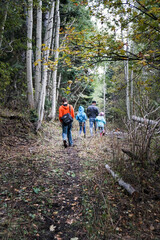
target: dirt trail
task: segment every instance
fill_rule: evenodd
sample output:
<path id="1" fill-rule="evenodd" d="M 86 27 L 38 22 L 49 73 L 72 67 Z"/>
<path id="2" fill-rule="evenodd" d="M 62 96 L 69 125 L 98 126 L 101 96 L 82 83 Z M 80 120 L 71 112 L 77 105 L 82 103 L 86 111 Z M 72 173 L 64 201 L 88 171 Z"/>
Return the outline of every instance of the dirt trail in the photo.
<path id="1" fill-rule="evenodd" d="M 55 229 L 54 233 L 50 232 L 50 233 L 47 239 L 65 239 L 63 240 L 72 239 L 87 239 L 83 230 L 81 223 L 82 219 L 81 218 L 82 214 L 81 197 L 82 190 L 81 183 L 79 175 L 82 169 L 81 162 L 80 164 L 80 159 L 77 153 L 77 147 L 72 147 L 64 149 L 61 145 L 59 151 L 56 151 L 56 159 L 59 159 L 56 164 L 57 178 L 56 182 L 57 188 L 57 194 L 54 194 L 53 199 L 54 197 L 54 204 L 53 202 L 52 207 L 53 214 L 52 219 L 47 218 L 48 228 L 52 224 Z M 44 237 L 41 238 L 44 239 Z"/>
<path id="2" fill-rule="evenodd" d="M 90 138 L 88 132 L 86 140 L 77 138 L 77 127 L 74 123 L 73 133 L 74 147 L 63 148 L 60 123 L 47 123 L 36 137 L 30 130 L 30 126 L 26 126 L 20 119 L 10 119 L 0 125 L 1 140 L 0 145 L 0 180 L 1 184 L 0 189 L 0 238 L 4 240 L 116 240 L 120 239 L 127 240 L 156 240 L 160 239 L 159 231 L 160 227 L 159 216 L 159 199 L 155 192 L 160 188 L 158 184 L 159 176 L 159 171 L 155 172 L 154 169 L 141 169 L 135 165 L 133 166 L 132 161 L 124 156 L 121 151 L 122 145 L 128 146 L 128 139 L 122 138 L 108 134 L 104 138 L 100 138 L 98 135 L 94 138 Z M 113 180 L 104 167 L 106 163 L 112 166 L 119 173 L 123 174 L 124 179 L 139 189 L 141 198 L 136 202 Z M 147 188 L 147 192 L 141 191 Z M 138 176 L 136 171 L 140 171 Z"/>
<path id="3" fill-rule="evenodd" d="M 1 199 L 0 214 L 1 218 L 0 223 L 0 236 L 4 239 L 10 239 L 14 240 L 23 239 L 55 240 L 86 239 L 85 233 L 82 222 L 82 199 L 81 195 L 82 191 L 80 176 L 82 168 L 78 154 L 82 146 L 78 147 L 78 143 L 75 138 L 74 147 L 69 147 L 65 149 L 62 144 L 61 129 L 58 123 L 56 127 L 51 125 L 44 129 L 37 140 L 33 137 L 28 140 L 28 136 L 22 136 L 19 138 L 12 129 L 5 133 L 5 137 L 2 141 L 1 152 L 1 158 L 2 158 L 0 171 L 1 183 Z"/>

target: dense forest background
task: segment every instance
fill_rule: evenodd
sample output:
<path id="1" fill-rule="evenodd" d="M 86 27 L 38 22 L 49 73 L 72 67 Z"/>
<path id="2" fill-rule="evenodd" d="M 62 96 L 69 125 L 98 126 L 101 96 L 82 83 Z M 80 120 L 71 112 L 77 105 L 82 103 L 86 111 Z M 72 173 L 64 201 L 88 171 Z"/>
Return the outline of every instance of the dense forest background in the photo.
<path id="1" fill-rule="evenodd" d="M 1 102 L 4 106 L 17 107 L 27 107 L 37 112 L 39 121 L 50 115 L 51 118 L 55 118 L 57 109 L 63 96 L 67 96 L 71 103 L 76 107 L 82 103 L 85 107 L 91 101 L 94 92 L 98 86 L 102 86 L 99 93 L 94 95 L 103 110 L 104 103 L 103 98 L 105 99 L 107 112 L 110 119 L 114 119 L 128 116 L 128 119 L 133 114 L 143 117 L 148 115 L 152 119 L 156 118 L 157 109 L 159 105 L 159 15 L 159 5 L 158 1 L 109 1 L 53 1 L 1 1 L 0 56 L 0 68 L 1 80 L 0 91 Z M 44 107 L 44 113 L 40 113 Z M 106 88 L 104 93 L 103 88 Z"/>

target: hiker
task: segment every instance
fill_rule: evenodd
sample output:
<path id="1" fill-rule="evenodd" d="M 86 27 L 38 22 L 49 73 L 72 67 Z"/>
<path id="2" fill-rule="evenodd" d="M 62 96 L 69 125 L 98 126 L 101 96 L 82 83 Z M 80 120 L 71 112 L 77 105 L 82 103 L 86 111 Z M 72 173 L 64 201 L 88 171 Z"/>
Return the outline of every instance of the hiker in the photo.
<path id="1" fill-rule="evenodd" d="M 104 112 L 100 112 L 99 116 L 97 116 L 95 120 L 96 120 L 99 133 L 100 133 L 100 137 L 101 136 L 105 134 L 104 127 L 104 126 L 106 123 L 104 116 Z"/>
<path id="2" fill-rule="evenodd" d="M 62 135 L 64 147 L 66 148 L 69 144 L 69 146 L 73 146 L 72 135 L 72 131 L 71 133 L 72 128 L 72 124 L 74 116 L 74 110 L 72 106 L 73 105 L 69 105 L 67 100 L 68 99 L 64 98 L 62 100 L 63 106 L 62 104 L 59 108 L 59 119 L 62 124 Z M 67 138 L 68 140 L 68 144 L 67 146 Z"/>
<path id="3" fill-rule="evenodd" d="M 89 117 L 90 133 L 92 137 L 93 135 L 93 126 L 94 124 L 94 129 L 96 134 L 97 126 L 97 125 L 95 120 L 99 113 L 99 111 L 96 105 L 96 101 L 93 100 L 92 102 L 92 106 L 91 104 L 87 109 L 87 116 Z"/>
<path id="4" fill-rule="evenodd" d="M 84 109 L 81 105 L 78 110 L 78 113 L 76 117 L 76 121 L 77 119 L 79 123 L 79 135 L 80 137 L 83 130 L 84 136 L 85 139 L 86 135 L 86 124 L 87 116 L 85 112 L 84 113 Z"/>

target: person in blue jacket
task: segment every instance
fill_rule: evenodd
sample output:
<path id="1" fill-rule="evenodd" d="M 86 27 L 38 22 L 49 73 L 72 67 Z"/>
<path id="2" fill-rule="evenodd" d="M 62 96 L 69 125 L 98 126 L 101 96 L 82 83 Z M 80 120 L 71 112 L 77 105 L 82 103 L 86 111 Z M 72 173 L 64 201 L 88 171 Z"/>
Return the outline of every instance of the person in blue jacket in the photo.
<path id="1" fill-rule="evenodd" d="M 84 136 L 85 138 L 86 136 L 86 124 L 87 116 L 85 112 L 84 113 L 84 109 L 81 105 L 78 110 L 78 113 L 76 117 L 76 121 L 77 119 L 79 123 L 79 134 L 80 136 L 83 130 Z"/>
<path id="2" fill-rule="evenodd" d="M 97 116 L 95 120 L 97 123 L 98 130 L 100 134 L 100 136 L 104 135 L 104 126 L 106 123 L 104 116 L 104 113 L 102 112 L 100 112 L 99 116 Z"/>

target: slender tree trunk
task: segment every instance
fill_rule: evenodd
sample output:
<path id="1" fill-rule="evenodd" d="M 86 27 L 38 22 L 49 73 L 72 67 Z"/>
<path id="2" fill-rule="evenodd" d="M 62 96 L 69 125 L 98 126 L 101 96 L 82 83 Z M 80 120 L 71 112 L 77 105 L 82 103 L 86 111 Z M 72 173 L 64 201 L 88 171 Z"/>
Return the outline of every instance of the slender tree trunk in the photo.
<path id="1" fill-rule="evenodd" d="M 104 77 L 104 85 L 103 83 L 104 87 L 103 90 L 104 88 L 104 94 L 103 92 L 104 97 L 103 95 L 104 107 L 104 117 L 106 114 L 106 66 L 105 64 Z"/>
<path id="2" fill-rule="evenodd" d="M 60 72 L 58 79 L 57 91 L 56 102 L 58 101 L 59 94 L 59 90 L 61 82 L 61 74 Z"/>
<path id="3" fill-rule="evenodd" d="M 126 88 L 126 102 L 127 114 L 129 121 L 130 119 L 130 88 L 129 73 L 129 61 L 127 60 L 125 64 L 125 72 Z M 129 33 L 129 28 L 128 30 L 129 26 L 127 29 L 127 38 L 126 49 L 127 55 L 128 57 L 129 43 L 128 35 Z"/>
<path id="4" fill-rule="evenodd" d="M 4 30 L 7 17 L 9 2 L 8 0 L 5 7 L 4 15 L 3 19 L 0 25 L 0 50 L 2 46 L 2 45 Z"/>
<path id="5" fill-rule="evenodd" d="M 52 5 L 51 10 L 49 16 L 49 18 L 46 32 L 45 37 L 44 43 L 43 56 L 43 64 L 42 71 L 43 75 L 42 80 L 42 86 L 39 99 L 38 106 L 38 112 L 39 122 L 38 126 L 40 127 L 42 121 L 44 116 L 44 107 L 46 95 L 47 76 L 47 70 L 48 60 L 50 49 L 52 37 L 53 23 L 54 11 L 55 3 L 56 2 L 52 1 Z"/>
<path id="6" fill-rule="evenodd" d="M 126 102 L 127 114 L 129 121 L 130 119 L 130 94 L 129 96 L 130 93 L 129 88 L 130 90 L 129 77 L 129 64 L 127 59 L 125 66 L 125 72 L 126 86 Z"/>
<path id="7" fill-rule="evenodd" d="M 132 78 L 134 78 L 133 63 L 132 63 L 130 79 L 130 97 L 131 97 L 130 101 L 130 105 L 131 109 L 130 110 L 132 116 L 134 113 L 134 86 L 133 82 L 134 84 L 134 79 Z M 134 53 L 134 44 L 132 41 L 131 46 L 131 52 Z"/>
<path id="8" fill-rule="evenodd" d="M 129 64 L 127 59 L 125 62 L 124 60 L 124 72 L 126 84 L 126 104 L 127 116 L 130 121 L 130 95 L 129 95 L 130 93 L 129 88 L 130 90 L 129 81 Z M 126 47 L 125 51 L 128 52 L 128 36 L 127 37 L 127 40 Z M 121 27 L 121 32 L 122 40 L 124 43 L 123 31 Z M 128 30 L 127 28 L 127 36 L 128 35 Z"/>
<path id="9" fill-rule="evenodd" d="M 36 60 L 37 64 L 36 67 L 35 84 L 35 102 L 36 108 L 38 105 L 39 98 L 40 92 L 41 75 L 41 53 L 42 37 L 42 0 L 41 0 L 38 2 L 37 13 L 37 21 L 36 38 Z"/>
<path id="10" fill-rule="evenodd" d="M 133 97 L 134 99 L 133 92 L 133 69 L 131 69 L 131 76 L 130 80 L 131 94 L 131 114 L 135 114 L 133 112 L 133 99 L 134 101 Z"/>
<path id="11" fill-rule="evenodd" d="M 83 93 L 87 87 L 88 85 L 88 81 L 87 83 L 80 94 L 78 96 L 76 101 L 74 105 L 74 109 L 75 109 L 78 102 Z"/>
<path id="12" fill-rule="evenodd" d="M 60 25 L 60 21 L 59 4 L 59 0 L 57 0 L 56 3 L 56 22 L 55 39 L 55 60 L 56 62 L 55 67 L 53 73 L 53 79 L 52 96 L 52 106 L 50 116 L 51 119 L 55 119 L 56 115 L 56 96 L 57 80 L 57 70 L 58 66 L 59 50 L 59 35 Z"/>
<path id="13" fill-rule="evenodd" d="M 32 0 L 28 0 L 28 13 L 27 30 L 27 62 L 26 61 L 27 69 L 27 79 L 28 97 L 28 101 L 30 108 L 34 108 L 34 101 L 33 90 L 32 73 L 32 38 L 33 20 L 33 2 Z"/>

